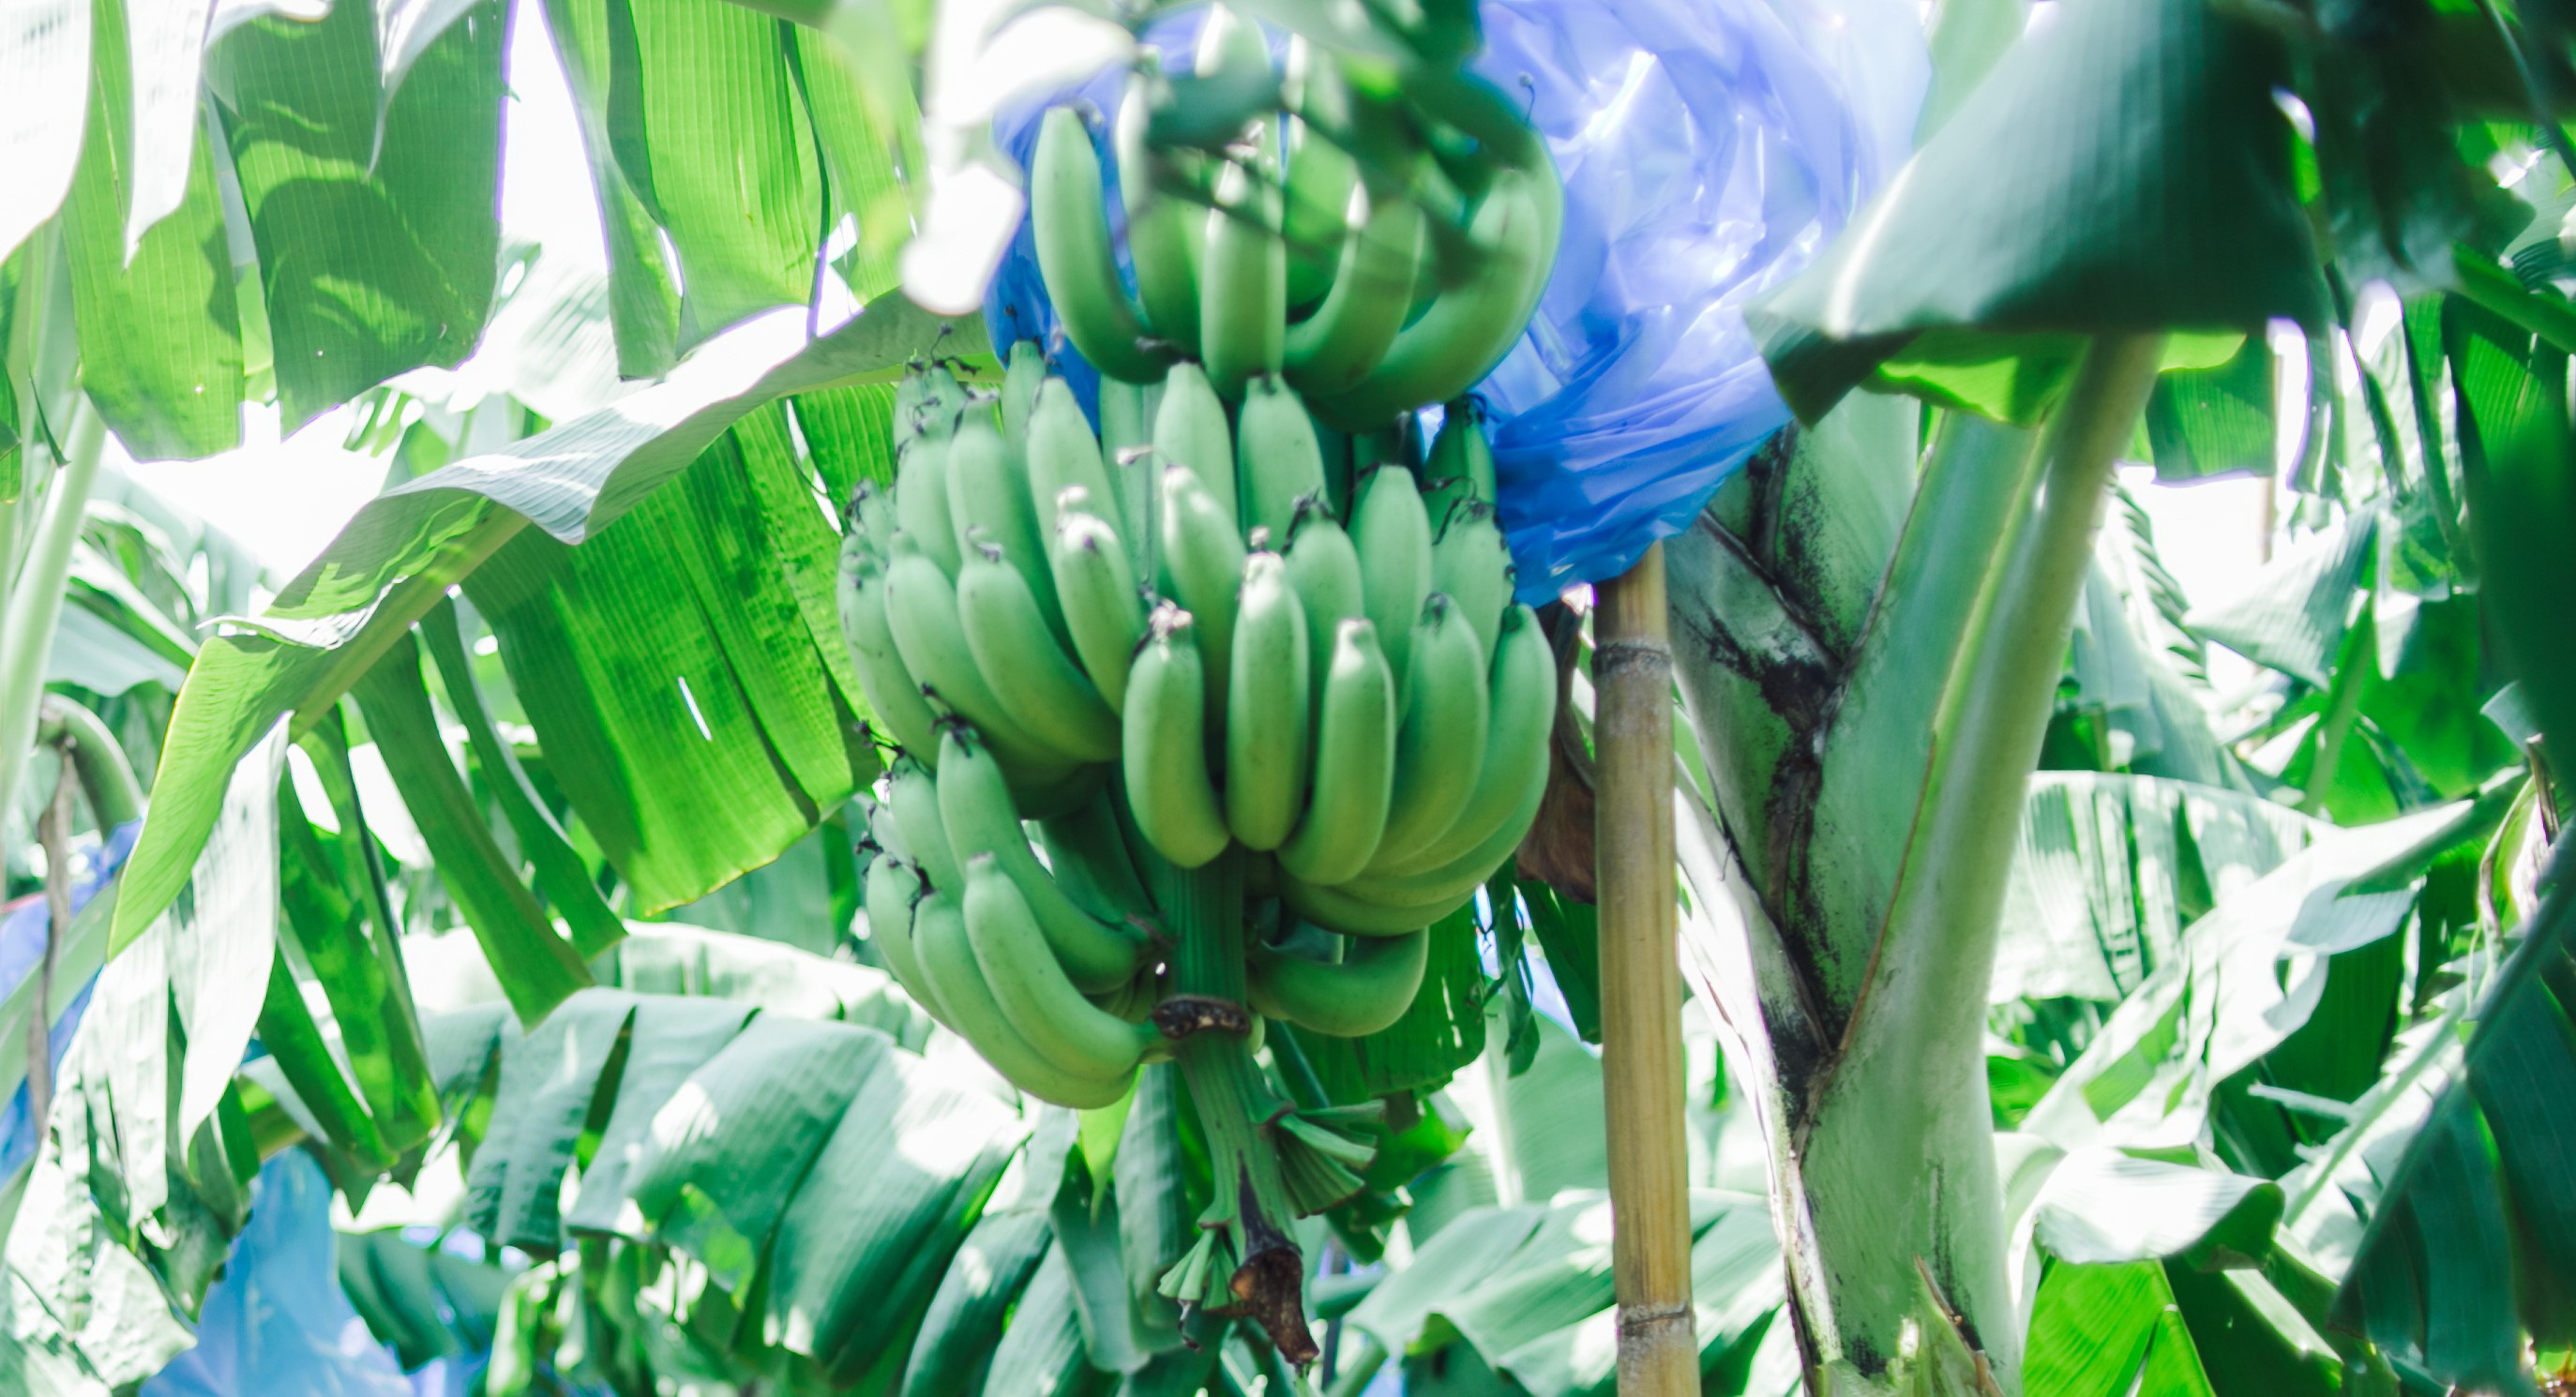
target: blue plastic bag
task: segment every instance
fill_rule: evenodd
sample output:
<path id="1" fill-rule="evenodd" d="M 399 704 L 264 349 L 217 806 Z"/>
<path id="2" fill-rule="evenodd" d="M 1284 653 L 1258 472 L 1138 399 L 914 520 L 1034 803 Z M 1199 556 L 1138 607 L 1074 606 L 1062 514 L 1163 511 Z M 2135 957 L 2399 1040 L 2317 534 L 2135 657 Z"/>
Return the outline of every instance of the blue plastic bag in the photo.
<path id="1" fill-rule="evenodd" d="M 1527 602 L 1622 573 L 1655 541 L 1685 529 L 1714 489 L 1790 418 L 1741 319 L 1744 305 L 1804 266 L 1906 155 L 1929 68 L 1913 6 L 1881 0 L 1659 0 L 1485 0 L 1483 76 L 1527 100 L 1567 185 L 1565 230 L 1551 280 L 1529 332 L 1478 392 L 1492 413 L 1502 521 Z"/>
<path id="2" fill-rule="evenodd" d="M 1625 571 L 1654 541 L 1682 530 L 1720 483 L 1789 418 L 1742 323 L 1742 306 L 1802 268 L 1906 156 L 1929 69 L 1915 7 L 1898 0 L 1483 0 L 1484 77 L 1525 100 L 1567 183 L 1565 232 L 1551 281 L 1528 334 L 1478 391 L 1493 416 L 1502 521 L 1528 602 Z M 1025 219 L 988 292 L 986 318 L 998 352 L 1021 337 L 1038 337 L 1087 403 L 1098 379 L 1057 331 Z M 1114 112 L 1120 78 L 1106 73 L 1070 91 L 1012 109 L 996 122 L 998 144 L 1025 168 L 1044 106 L 1072 99 Z M 1146 36 L 1177 71 L 1186 71 L 1196 12 L 1165 20 Z M 1123 217 L 1113 197 L 1109 219 L 1123 246 Z"/>
<path id="3" fill-rule="evenodd" d="M 41 961 L 51 914 L 44 896 L 39 892 L 13 902 L 0 911 L 0 999 L 13 992 Z M 118 826 L 98 848 L 76 855 L 80 865 L 73 870 L 69 900 L 75 917 L 119 870 L 130 853 L 140 829 L 140 820 Z M 21 1079 L 0 1111 L 0 1185 L 11 1179 L 36 1156 L 39 1128 L 30 1118 L 27 1084 Z M 48 1033 L 50 1065 L 57 1073 L 96 985 L 97 975 L 75 989 L 57 983 L 53 990 L 57 1016 Z"/>
<path id="4" fill-rule="evenodd" d="M 180 1355 L 140 1388 L 143 1397 L 463 1397 L 467 1374 L 436 1362 L 417 1375 L 405 1376 L 390 1349 L 375 1339 L 340 1286 L 336 1262 L 337 1235 L 330 1222 L 331 1188 L 319 1166 L 301 1150 L 288 1150 L 265 1164 L 256 1180 L 248 1225 L 234 1241 L 223 1275 L 208 1289 L 199 1314 L 196 1347 Z"/>

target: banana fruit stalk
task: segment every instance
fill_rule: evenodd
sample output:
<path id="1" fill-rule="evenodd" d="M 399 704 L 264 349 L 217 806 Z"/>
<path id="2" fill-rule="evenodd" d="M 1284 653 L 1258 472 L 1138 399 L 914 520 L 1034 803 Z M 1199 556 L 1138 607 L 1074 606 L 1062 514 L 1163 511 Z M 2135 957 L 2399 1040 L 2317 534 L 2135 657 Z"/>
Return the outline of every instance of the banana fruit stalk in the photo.
<path id="1" fill-rule="evenodd" d="M 1344 1038 L 1386 1032 L 1416 1004 L 1440 927 L 1514 855 L 1544 792 L 1557 691 L 1554 655 L 1532 612 L 1515 602 L 1486 420 L 1465 395 L 1517 341 L 1553 263 L 1562 199 L 1542 141 L 1463 131 L 1345 74 L 1340 59 L 1295 41 L 1279 74 L 1260 26 L 1219 6 L 1205 29 L 1194 76 L 1279 99 L 1230 131 L 1197 130 L 1149 51 L 1110 115 L 1059 107 L 1043 116 L 1029 184 L 1039 267 L 1070 344 L 1103 373 L 1097 430 L 1040 343 L 1011 345 L 997 396 L 920 365 L 896 388 L 894 483 L 862 485 L 847 507 L 837 598 L 876 739 L 897 749 L 868 809 L 864 897 L 876 960 L 916 1002 L 1026 1096 L 1079 1110 L 1118 1104 L 1148 1064 L 1169 1061 L 1187 1086 L 1218 1187 L 1194 1245 L 1135 1282 L 1187 1312 L 1248 1316 L 1292 1362 L 1311 1357 L 1291 1223 L 1354 1197 L 1375 1154 L 1377 1105 L 1297 1107 L 1275 1087 L 1262 1045 L 1268 1019 Z M 1108 218 L 1104 156 L 1115 162 L 1124 258 Z M 1413 412 L 1436 402 L 1447 410 L 1427 453 Z"/>

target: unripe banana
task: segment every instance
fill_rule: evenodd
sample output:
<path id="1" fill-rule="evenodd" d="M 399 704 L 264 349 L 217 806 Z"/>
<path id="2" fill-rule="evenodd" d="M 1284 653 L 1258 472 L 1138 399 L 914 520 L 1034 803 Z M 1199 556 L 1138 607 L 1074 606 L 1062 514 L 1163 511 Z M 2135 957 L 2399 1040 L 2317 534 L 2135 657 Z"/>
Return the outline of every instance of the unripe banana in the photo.
<path id="1" fill-rule="evenodd" d="M 1433 587 L 1452 596 L 1462 617 L 1473 627 L 1478 641 L 1480 662 L 1491 656 L 1501 615 L 1511 605 L 1512 571 L 1507 546 L 1492 520 L 1492 507 L 1480 501 L 1460 500 L 1450 514 L 1432 549 Z"/>
<path id="2" fill-rule="evenodd" d="M 916 867 L 883 852 L 870 864 L 864 885 L 870 943 L 877 948 L 891 977 L 926 1011 L 944 1023 L 947 1015 L 930 994 L 913 947 L 912 927 L 916 905 L 927 893 Z"/>
<path id="3" fill-rule="evenodd" d="M 1040 388 L 1028 429 L 1025 451 L 1028 467 L 1028 492 L 1034 505 L 1037 536 L 1042 542 L 1055 536 L 1059 498 L 1066 488 L 1078 486 L 1090 492 L 1091 508 L 1105 519 L 1119 518 L 1119 497 L 1100 447 L 1069 387 L 1061 378 L 1048 378 Z"/>
<path id="4" fill-rule="evenodd" d="M 1285 879 L 1280 894 L 1282 902 L 1301 917 L 1319 927 L 1358 938 L 1395 938 L 1407 936 L 1436 924 L 1466 905 L 1467 895 L 1421 904 L 1390 905 L 1355 896 L 1340 888 L 1319 886 L 1295 879 Z"/>
<path id="5" fill-rule="evenodd" d="M 1236 527 L 1238 493 L 1235 478 L 1235 454 L 1224 406 L 1201 366 L 1185 361 L 1173 365 L 1163 382 L 1163 392 L 1152 427 L 1152 445 L 1166 467 L 1179 464 L 1195 472 L 1200 483 L 1220 505 L 1231 529 Z"/>
<path id="6" fill-rule="evenodd" d="M 1063 774 L 1039 782 L 1014 777 L 1006 764 L 1005 774 L 1012 777 L 1011 793 L 1022 819 L 1027 820 L 1053 818 L 1084 806 L 1097 797 L 1106 784 L 1110 768 L 1107 764 L 1093 763 L 1076 766 Z"/>
<path id="7" fill-rule="evenodd" d="M 1140 70 L 1130 77 L 1117 114 L 1113 131 L 1130 256 L 1149 332 L 1170 342 L 1185 355 L 1195 357 L 1200 349 L 1198 266 L 1204 210 L 1199 204 L 1163 187 L 1164 181 L 1193 182 L 1203 158 L 1194 152 L 1153 150 L 1146 141 L 1153 91 L 1162 81 L 1159 73 Z"/>
<path id="8" fill-rule="evenodd" d="M 1252 381 L 1239 414 L 1235 438 L 1238 479 L 1242 494 L 1239 512 L 1247 533 L 1253 528 L 1268 528 L 1273 547 L 1285 547 L 1298 499 L 1309 495 L 1322 496 L 1328 491 L 1322 452 L 1312 421 L 1302 402 L 1273 375 Z"/>
<path id="9" fill-rule="evenodd" d="M 948 1011 L 951 1026 L 999 1073 L 1021 1091 L 1042 1100 L 1077 1109 L 1096 1109 L 1121 1100 L 1132 1084 L 1132 1072 L 1108 1078 L 1086 1078 L 1049 1061 L 1019 1033 L 984 980 L 957 898 L 936 891 L 917 905 L 914 923 L 915 950 L 930 989 Z"/>
<path id="10" fill-rule="evenodd" d="M 953 573 L 960 560 L 950 510 L 949 461 L 956 420 L 954 412 L 923 409 L 927 415 L 918 432 L 905 441 L 900 451 L 894 504 L 898 523 L 944 572 Z M 892 558 L 890 544 L 879 542 Z"/>
<path id="11" fill-rule="evenodd" d="M 1331 289 L 1320 305 L 1286 330 L 1283 346 L 1285 375 L 1302 392 L 1319 398 L 1349 392 L 1366 379 L 1393 346 L 1410 310 L 1418 262 L 1426 261 L 1422 209 L 1396 190 L 1375 196 L 1363 186 L 1351 192 L 1345 214 L 1346 233 Z"/>
<path id="12" fill-rule="evenodd" d="M 1483 380 L 1520 338 L 1553 264 L 1562 193 L 1552 167 L 1529 171 L 1506 169 L 1498 174 L 1477 207 L 1467 236 L 1481 254 L 1462 282 L 1443 289 L 1429 309 L 1399 333 L 1382 360 L 1355 389 L 1318 405 L 1334 421 L 1360 427 L 1423 405 L 1448 400 Z"/>
<path id="13" fill-rule="evenodd" d="M 1049 376 L 1043 349 L 1034 338 L 1013 342 L 1009 350 L 1000 395 L 999 408 L 1004 440 L 1015 443 L 1026 441 L 1032 411 L 1042 382 Z"/>
<path id="14" fill-rule="evenodd" d="M 1131 1070 L 1160 1035 L 1153 1027 L 1127 1022 L 1085 999 L 1066 976 L 1015 883 L 990 854 L 968 860 L 962 911 L 968 935 L 985 982 L 1004 1014 L 1030 1046 L 1057 1067 L 1083 1078 L 1109 1078 Z"/>
<path id="15" fill-rule="evenodd" d="M 1203 866 L 1224 851 L 1230 838 L 1206 762 L 1204 665 L 1190 614 L 1166 602 L 1153 613 L 1149 637 L 1139 651 L 1131 671 L 1123 720 L 1124 776 L 1130 810 L 1140 833 L 1164 857 L 1183 869 Z"/>
<path id="16" fill-rule="evenodd" d="M 1107 925 L 1082 910 L 1060 889 L 1032 853 L 1010 791 L 991 756 L 951 727 L 944 735 L 937 797 L 952 851 L 961 864 L 979 854 L 992 854 L 1017 885 L 1069 978 L 1082 989 L 1095 992 L 1118 985 L 1133 972 L 1141 951 L 1141 937 L 1129 927 Z"/>
<path id="17" fill-rule="evenodd" d="M 1306 622 L 1309 646 L 1310 731 L 1320 717 L 1321 689 L 1317 679 L 1328 672 L 1341 621 L 1367 615 L 1359 554 L 1338 521 L 1317 502 L 1309 500 L 1298 507 L 1284 556 L 1289 581 L 1298 593 Z"/>
<path id="18" fill-rule="evenodd" d="M 1153 553 L 1158 541 L 1153 519 L 1159 492 L 1158 473 L 1150 446 L 1162 396 L 1162 384 L 1131 384 L 1108 378 L 1101 382 L 1099 404 L 1101 457 L 1114 483 L 1115 505 L 1095 500 L 1094 511 L 1109 510 L 1102 518 L 1114 526 L 1125 545 L 1132 572 L 1141 579 L 1157 576 Z"/>
<path id="19" fill-rule="evenodd" d="M 843 633 L 873 716 L 884 724 L 885 736 L 909 753 L 935 754 L 935 715 L 899 654 L 887 617 L 885 580 L 869 564 L 854 572 L 847 570 L 848 553 L 845 541 L 845 571 L 839 599 Z"/>
<path id="20" fill-rule="evenodd" d="M 1338 893 L 1392 907 L 1452 906 L 1463 900 L 1514 856 L 1535 817 L 1544 793 L 1544 781 L 1532 783 L 1502 822 L 1479 843 L 1443 865 L 1416 873 L 1387 876 L 1361 875 L 1333 889 Z"/>
<path id="21" fill-rule="evenodd" d="M 1062 643 L 1066 639 L 1043 538 L 1039 533 L 1024 460 L 1003 441 L 988 403 L 977 402 L 962 415 L 950 453 L 950 512 L 959 551 L 959 570 L 975 553 L 973 541 L 979 533 L 1000 551 L 1026 582 L 1047 627 Z"/>
<path id="22" fill-rule="evenodd" d="M 1309 307 L 1328 294 L 1344 244 L 1351 197 L 1357 185 L 1357 166 L 1347 151 L 1314 131 L 1306 121 L 1291 116 L 1282 123 L 1287 154 L 1284 199 L 1284 238 L 1287 256 L 1286 304 L 1292 311 Z M 1299 65 L 1303 40 L 1292 42 L 1291 67 Z"/>
<path id="23" fill-rule="evenodd" d="M 1397 877 L 1439 868 L 1469 853 L 1509 822 L 1515 809 L 1546 785 L 1557 694 L 1555 660 L 1543 628 L 1527 606 L 1516 606 L 1504 614 L 1488 680 L 1490 718 L 1484 756 L 1476 781 L 1449 828 L 1410 855 L 1374 860 L 1367 872 L 1373 878 Z"/>
<path id="24" fill-rule="evenodd" d="M 1014 769 L 1015 780 L 1038 785 L 1065 776 L 1076 764 L 1039 741 L 1012 718 L 987 683 L 964 636 L 954 586 L 949 576 L 912 543 L 909 529 L 898 533 L 887 580 L 887 613 L 893 640 L 910 673 L 935 701 L 969 721 Z"/>
<path id="25" fill-rule="evenodd" d="M 1316 681 L 1324 691 L 1320 724 L 1316 733 L 1313 792 L 1295 834 L 1278 848 L 1278 859 L 1285 874 L 1312 884 L 1331 885 L 1352 877 L 1366 866 L 1381 837 L 1391 801 L 1397 728 L 1395 686 L 1370 621 L 1350 618 L 1340 623 L 1330 668 Z"/>
<path id="26" fill-rule="evenodd" d="M 846 516 L 845 543 L 854 538 L 869 561 L 881 568 L 888 559 L 885 546 L 899 526 L 894 507 L 891 486 L 871 479 L 862 479 L 855 486 Z"/>
<path id="27" fill-rule="evenodd" d="M 1224 730 L 1226 756 L 1224 797 L 1227 822 L 1237 841 L 1254 851 L 1278 848 L 1296 824 L 1306 781 L 1309 736 L 1309 649 L 1303 610 L 1278 553 L 1252 553 L 1245 567 L 1231 656 L 1232 672 Z"/>
<path id="28" fill-rule="evenodd" d="M 1398 675 L 1408 674 L 1411 631 L 1433 586 L 1431 530 L 1412 473 L 1401 468 L 1382 466 L 1362 478 L 1350 532 L 1359 554 L 1368 618 L 1374 623 L 1391 670 Z"/>
<path id="29" fill-rule="evenodd" d="M 900 759 L 889 770 L 888 808 L 906 851 L 933 888 L 955 894 L 962 889 L 962 866 L 953 854 L 933 775 L 917 762 Z"/>
<path id="30" fill-rule="evenodd" d="M 1216 391 L 1228 398 L 1239 398 L 1250 378 L 1279 371 L 1284 363 L 1287 296 L 1287 254 L 1280 230 L 1281 210 L 1277 185 L 1230 161 L 1217 173 L 1213 208 L 1207 214 L 1206 250 L 1200 289 L 1200 337 L 1204 364 Z"/>
<path id="31" fill-rule="evenodd" d="M 1329 1036 L 1356 1037 L 1383 1031 L 1402 1018 L 1418 994 L 1427 964 L 1428 930 L 1418 930 L 1406 936 L 1358 939 L 1346 943 L 1339 963 L 1327 963 L 1275 950 L 1255 939 L 1249 950 L 1247 973 L 1250 1004 L 1259 1012 Z"/>
<path id="32" fill-rule="evenodd" d="M 1474 397 L 1459 397 L 1445 404 L 1443 424 L 1429 451 L 1424 474 L 1431 480 L 1463 479 L 1469 496 L 1491 505 L 1498 499 L 1494 459 L 1484 420 L 1483 405 Z"/>
<path id="33" fill-rule="evenodd" d="M 1051 561 L 1075 654 L 1104 702 L 1113 710 L 1123 710 L 1135 648 L 1145 633 L 1146 609 L 1123 546 L 1109 526 L 1090 513 L 1068 510 L 1059 515 Z"/>
<path id="34" fill-rule="evenodd" d="M 1039 836 L 1056 882 L 1074 902 L 1102 921 L 1120 925 L 1132 917 L 1150 915 L 1154 906 L 1121 832 L 1119 819 L 1105 791 L 1072 812 L 1039 821 Z"/>
<path id="35" fill-rule="evenodd" d="M 1198 647 L 1207 665 L 1207 722 L 1212 725 L 1223 722 L 1230 671 L 1236 606 L 1246 552 L 1231 514 L 1203 487 L 1197 475 L 1186 467 L 1174 466 L 1165 469 L 1160 513 L 1163 526 L 1163 561 L 1168 581 L 1167 594 L 1195 618 Z"/>
<path id="36" fill-rule="evenodd" d="M 1068 756 L 1087 762 L 1107 761 L 1118 755 L 1119 717 L 1059 646 L 1020 573 L 1001 558 L 999 550 L 984 546 L 968 559 L 959 575 L 957 589 L 960 617 L 970 650 L 1002 706 L 1034 736 Z"/>
<path id="37" fill-rule="evenodd" d="M 1072 108 L 1059 106 L 1045 113 L 1030 172 L 1031 218 L 1041 274 L 1059 318 L 1076 349 L 1106 376 L 1144 383 L 1159 377 L 1170 356 L 1145 338 L 1145 330 L 1123 287 L 1105 218 L 1105 190 L 1098 157 L 1082 118 Z"/>
<path id="38" fill-rule="evenodd" d="M 1444 593 L 1433 593 L 1414 632 L 1397 747 L 1395 788 L 1387 824 L 1373 861 L 1400 858 L 1413 853 L 1446 831 L 1475 785 L 1484 757 L 1489 715 L 1487 664 L 1474 632 Z"/>

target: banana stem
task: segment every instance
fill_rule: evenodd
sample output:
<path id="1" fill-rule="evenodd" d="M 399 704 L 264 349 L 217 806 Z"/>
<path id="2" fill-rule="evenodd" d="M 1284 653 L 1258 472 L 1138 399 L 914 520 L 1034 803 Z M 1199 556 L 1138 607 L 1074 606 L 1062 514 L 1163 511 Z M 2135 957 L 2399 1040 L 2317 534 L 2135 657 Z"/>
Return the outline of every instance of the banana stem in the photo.
<path id="1" fill-rule="evenodd" d="M 1235 1303 L 1267 1334 L 1285 1360 L 1303 1366 L 1320 1352 L 1304 1319 L 1302 1257 L 1287 1227 L 1294 1216 L 1266 1124 L 1281 1107 L 1252 1058 L 1247 1034 L 1244 897 L 1241 852 L 1231 849 L 1200 869 L 1180 870 L 1158 857 L 1147 857 L 1151 888 L 1174 942 L 1172 984 L 1176 999 L 1231 1005 L 1236 1015 L 1199 1014 L 1165 1022 L 1167 1031 L 1183 1028 L 1174 1053 L 1208 1144 L 1217 1197 L 1201 1226 L 1225 1228 L 1237 1264 L 1227 1282 Z"/>

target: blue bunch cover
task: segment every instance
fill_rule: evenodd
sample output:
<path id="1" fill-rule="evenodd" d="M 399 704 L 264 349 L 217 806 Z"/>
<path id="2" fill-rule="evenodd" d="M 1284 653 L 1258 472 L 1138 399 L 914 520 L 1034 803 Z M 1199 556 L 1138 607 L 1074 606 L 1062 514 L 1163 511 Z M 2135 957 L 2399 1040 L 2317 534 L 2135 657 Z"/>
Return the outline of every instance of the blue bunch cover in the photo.
<path id="1" fill-rule="evenodd" d="M 15 991 L 42 961 L 51 916 L 43 893 L 32 893 L 0 909 L 0 999 Z M 75 852 L 69 900 L 75 918 L 119 870 L 131 852 L 141 827 L 139 819 L 116 827 L 97 848 Z M 28 1086 L 22 1079 L 0 1109 L 0 1185 L 4 1185 L 36 1157 L 39 1125 L 30 1118 Z M 57 1075 L 98 980 L 95 974 L 79 987 L 58 984 L 53 988 L 56 1019 L 48 1032 L 48 1062 Z"/>
<path id="2" fill-rule="evenodd" d="M 1566 220 L 1557 264 L 1529 332 L 1478 392 L 1491 414 L 1504 525 L 1527 601 L 1624 572 L 1654 541 L 1684 529 L 1715 488 L 1790 418 L 1742 321 L 1743 307 L 1805 266 L 1906 156 L 1930 68 L 1914 6 L 1893 0 L 1481 0 L 1487 50 L 1475 66 L 1494 84 L 1524 99 L 1567 184 Z M 1019 338 L 1038 338 L 1087 401 L 1097 377 L 1056 331 L 1025 220 L 989 290 L 985 316 L 998 351 Z M 1044 106 L 1071 99 L 1114 112 L 1119 78 L 1105 73 L 1069 92 L 1013 109 L 995 124 L 999 145 L 1025 168 Z M 1186 67 L 1195 14 L 1168 19 L 1146 36 L 1178 71 Z M 1113 198 L 1110 223 L 1124 237 Z"/>

